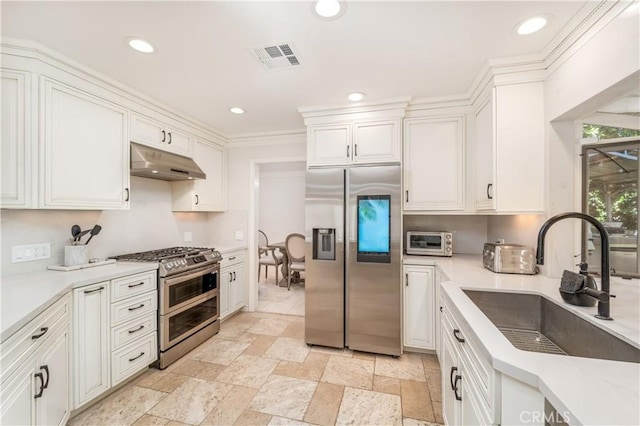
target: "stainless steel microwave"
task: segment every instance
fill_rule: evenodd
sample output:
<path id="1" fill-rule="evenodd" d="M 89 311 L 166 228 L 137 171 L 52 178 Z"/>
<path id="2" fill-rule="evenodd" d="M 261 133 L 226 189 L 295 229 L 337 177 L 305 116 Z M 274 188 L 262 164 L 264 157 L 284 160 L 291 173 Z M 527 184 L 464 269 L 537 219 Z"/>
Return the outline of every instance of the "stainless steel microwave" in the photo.
<path id="1" fill-rule="evenodd" d="M 413 231 L 408 231 L 406 237 L 406 253 L 416 255 L 447 256 L 452 256 L 453 252 L 453 234 L 450 232 Z"/>

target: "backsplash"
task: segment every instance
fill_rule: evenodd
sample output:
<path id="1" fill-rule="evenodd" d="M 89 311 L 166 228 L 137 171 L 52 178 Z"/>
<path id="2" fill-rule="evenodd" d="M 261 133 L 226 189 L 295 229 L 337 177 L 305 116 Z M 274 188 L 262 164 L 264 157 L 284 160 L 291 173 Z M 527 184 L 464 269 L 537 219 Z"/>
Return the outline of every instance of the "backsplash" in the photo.
<path id="1" fill-rule="evenodd" d="M 406 231 L 449 231 L 454 233 L 453 239 L 454 243 L 454 253 L 471 254 L 481 255 L 483 245 L 487 240 L 487 216 L 465 215 L 404 215 L 403 228 L 403 238 L 406 238 Z"/>
<path id="2" fill-rule="evenodd" d="M 216 213 L 175 213 L 171 211 L 172 196 L 169 182 L 136 177 L 131 177 L 131 201 L 129 210 L 81 211 L 57 210 L 1 210 L 1 223 L 2 275 L 6 276 L 22 273 L 42 271 L 48 266 L 63 263 L 64 246 L 69 242 L 71 225 L 78 224 L 84 230 L 98 224 L 102 226 L 101 233 L 93 238 L 88 248 L 90 258 L 103 258 L 114 255 L 181 245 L 195 246 L 208 244 L 212 241 L 211 228 L 212 217 Z M 51 259 L 19 263 L 11 263 L 11 246 L 16 245 L 42 243 L 51 243 Z M 184 232 L 192 232 L 192 242 L 183 242 Z"/>

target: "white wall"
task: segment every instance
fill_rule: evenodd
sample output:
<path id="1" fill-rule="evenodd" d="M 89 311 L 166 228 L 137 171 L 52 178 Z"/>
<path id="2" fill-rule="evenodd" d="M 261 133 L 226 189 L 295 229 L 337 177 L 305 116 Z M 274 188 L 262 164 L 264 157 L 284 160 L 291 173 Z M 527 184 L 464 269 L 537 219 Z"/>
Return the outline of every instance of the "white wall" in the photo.
<path id="1" fill-rule="evenodd" d="M 279 167 L 275 170 L 267 164 L 260 166 L 259 183 L 258 228 L 266 234 L 270 242 L 284 241 L 287 235 L 294 233 L 304 233 L 305 217 L 305 162 L 297 163 L 273 163 Z M 299 170 L 291 170 L 291 165 L 300 164 Z"/>
<path id="2" fill-rule="evenodd" d="M 494 216 L 488 216 L 487 227 L 487 241 L 497 241 L 503 238 L 506 243 L 520 244 L 535 248 L 536 247 L 538 231 L 545 219 L 543 215 L 519 215 L 507 216 L 498 215 Z"/>
<path id="3" fill-rule="evenodd" d="M 64 245 L 69 242 L 71 225 L 78 224 L 84 230 L 98 224 L 102 226 L 101 233 L 94 237 L 89 245 L 89 257 L 104 258 L 108 256 L 181 245 L 204 246 L 210 242 L 210 213 L 171 213 L 171 190 L 169 182 L 136 177 L 131 177 L 131 209 L 119 211 L 2 210 L 1 217 L 2 239 L 1 237 L 2 276 L 44 270 L 48 265 L 63 264 Z M 11 245 L 51 242 L 52 258 L 45 260 L 11 264 Z M 188 243 L 183 242 L 184 232 L 191 232 L 194 240 Z"/>
<path id="4" fill-rule="evenodd" d="M 547 215 L 552 216 L 562 212 L 580 210 L 580 163 L 576 147 L 580 138 L 573 121 L 592 112 L 624 95 L 627 90 L 639 88 L 640 48 L 639 4 L 636 2 L 619 15 L 562 63 L 553 70 L 545 81 L 545 111 L 547 151 L 547 204 Z M 578 240 L 580 228 L 576 221 L 566 221 L 553 226 L 547 237 L 545 275 L 560 276 L 563 269 L 569 269 L 575 264 L 573 255 L 579 250 Z"/>

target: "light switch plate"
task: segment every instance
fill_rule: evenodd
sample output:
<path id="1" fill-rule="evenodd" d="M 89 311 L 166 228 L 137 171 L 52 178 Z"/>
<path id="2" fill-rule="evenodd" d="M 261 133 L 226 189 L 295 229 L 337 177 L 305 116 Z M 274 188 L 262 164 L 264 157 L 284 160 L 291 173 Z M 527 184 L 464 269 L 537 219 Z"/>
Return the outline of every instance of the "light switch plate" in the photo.
<path id="1" fill-rule="evenodd" d="M 241 230 L 236 230 L 234 234 L 234 236 L 235 240 L 240 241 L 242 241 L 244 239 L 243 235 L 243 231 Z"/>
<path id="2" fill-rule="evenodd" d="M 183 236 L 184 242 L 192 242 L 192 232 L 184 232 L 184 238 Z"/>

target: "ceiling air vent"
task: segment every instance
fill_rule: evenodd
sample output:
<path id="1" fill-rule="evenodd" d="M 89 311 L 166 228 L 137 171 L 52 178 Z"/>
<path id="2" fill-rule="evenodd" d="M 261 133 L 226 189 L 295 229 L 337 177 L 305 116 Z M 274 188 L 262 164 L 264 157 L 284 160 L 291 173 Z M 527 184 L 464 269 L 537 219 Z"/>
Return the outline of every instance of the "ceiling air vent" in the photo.
<path id="1" fill-rule="evenodd" d="M 269 70 L 287 69 L 301 65 L 299 57 L 291 43 L 281 43 L 264 47 L 253 47 L 251 50 L 254 56 L 263 66 Z"/>

